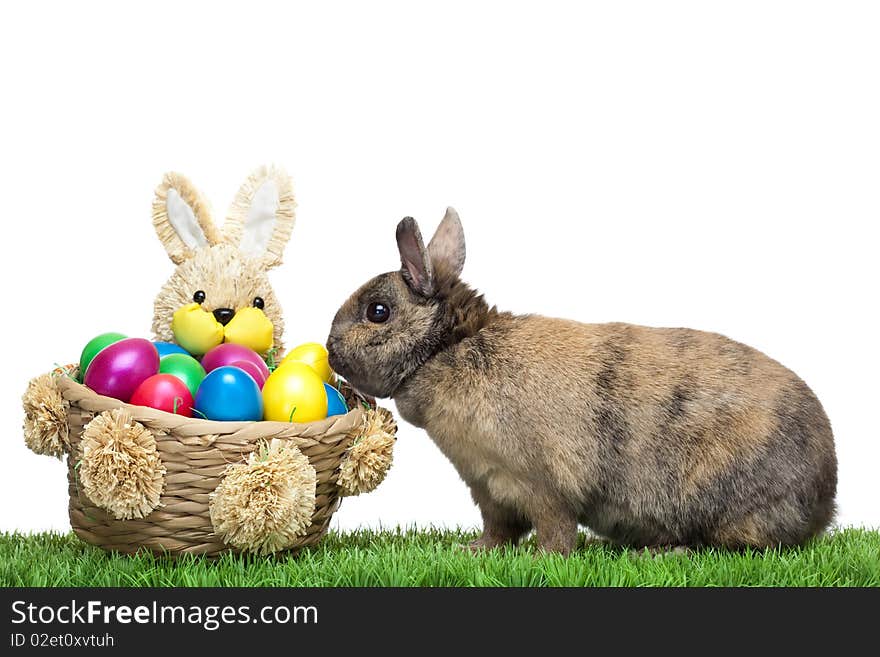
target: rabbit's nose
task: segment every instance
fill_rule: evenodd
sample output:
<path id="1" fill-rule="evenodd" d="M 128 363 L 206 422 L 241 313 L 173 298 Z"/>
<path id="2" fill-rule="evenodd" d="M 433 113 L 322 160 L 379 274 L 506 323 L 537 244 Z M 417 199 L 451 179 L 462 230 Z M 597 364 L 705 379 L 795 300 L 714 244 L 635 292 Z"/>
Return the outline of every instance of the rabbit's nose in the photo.
<path id="1" fill-rule="evenodd" d="M 235 310 L 228 308 L 219 308 L 212 311 L 215 318 L 220 324 L 225 326 L 231 321 L 235 314 Z"/>

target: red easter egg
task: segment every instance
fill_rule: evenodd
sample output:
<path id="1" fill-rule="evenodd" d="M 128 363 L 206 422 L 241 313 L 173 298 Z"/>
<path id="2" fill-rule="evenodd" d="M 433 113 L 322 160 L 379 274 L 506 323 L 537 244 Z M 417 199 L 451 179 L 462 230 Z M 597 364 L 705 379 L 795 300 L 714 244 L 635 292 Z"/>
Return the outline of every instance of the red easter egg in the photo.
<path id="1" fill-rule="evenodd" d="M 143 381 L 133 394 L 130 401 L 131 404 L 150 407 L 155 409 L 191 418 L 194 402 L 191 392 L 184 382 L 175 376 L 168 374 L 156 374 Z"/>
<path id="2" fill-rule="evenodd" d="M 243 370 L 253 377 L 259 388 L 262 389 L 266 379 L 261 369 L 251 361 L 238 360 L 231 363 L 229 365 Z"/>

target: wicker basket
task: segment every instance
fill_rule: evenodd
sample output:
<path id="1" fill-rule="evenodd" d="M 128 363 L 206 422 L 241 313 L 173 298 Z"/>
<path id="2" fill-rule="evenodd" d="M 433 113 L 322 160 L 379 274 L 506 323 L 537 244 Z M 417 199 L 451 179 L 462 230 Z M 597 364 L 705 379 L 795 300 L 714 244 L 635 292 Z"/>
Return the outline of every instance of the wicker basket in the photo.
<path id="1" fill-rule="evenodd" d="M 160 553 L 218 555 L 226 552 L 294 550 L 317 543 L 326 531 L 343 495 L 370 491 L 383 479 L 390 462 L 396 426 L 389 412 L 363 400 L 345 415 L 308 423 L 254 422 L 220 422 L 179 416 L 150 408 L 125 404 L 115 399 L 99 395 L 74 380 L 72 372 L 56 373 L 42 376 L 41 385 L 54 385 L 61 396 L 46 401 L 47 393 L 34 385 L 36 378 L 25 395 L 25 435 L 31 449 L 59 456 L 62 448 L 36 450 L 34 432 L 66 415 L 67 427 L 57 426 L 61 444 L 68 455 L 69 513 L 72 529 L 82 540 L 112 551 L 131 553 L 144 548 Z M 309 521 L 307 512 L 295 536 L 280 541 L 258 543 L 229 540 L 229 534 L 216 530 L 211 507 L 219 486 L 232 467 L 247 467 L 248 457 L 271 443 L 295 454 L 314 488 L 314 507 Z M 117 420 L 137 429 L 139 439 L 156 465 L 154 498 L 143 511 L 123 514 L 111 505 L 95 503 L 86 493 L 83 470 L 83 434 L 97 417 L 103 422 Z M 310 489 L 297 502 L 311 510 Z M 106 461 L 108 450 L 120 449 L 112 441 L 101 448 Z M 109 459 L 130 459 L 128 454 L 112 452 Z M 102 498 L 103 491 L 93 488 L 92 497 Z M 351 389 L 342 390 L 352 400 Z"/>

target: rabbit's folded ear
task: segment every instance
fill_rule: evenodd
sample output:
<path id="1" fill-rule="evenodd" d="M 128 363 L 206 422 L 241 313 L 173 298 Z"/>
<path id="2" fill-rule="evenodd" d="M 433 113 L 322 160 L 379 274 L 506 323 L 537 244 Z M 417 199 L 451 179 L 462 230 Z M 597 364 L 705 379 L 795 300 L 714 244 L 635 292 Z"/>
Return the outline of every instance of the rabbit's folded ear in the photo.
<path id="1" fill-rule="evenodd" d="M 230 208 L 223 230 L 225 241 L 239 248 L 245 256 L 261 261 L 266 269 L 281 264 L 284 249 L 289 240 L 295 221 L 295 200 L 290 177 L 280 168 L 264 166 L 253 172 L 240 188 Z"/>
<path id="2" fill-rule="evenodd" d="M 398 225 L 396 231 L 396 238 L 401 258 L 403 278 L 410 288 L 417 293 L 427 297 L 434 293 L 434 280 L 432 263 L 424 244 L 417 222 L 411 217 L 405 217 Z"/>
<path id="3" fill-rule="evenodd" d="M 428 253 L 437 274 L 443 273 L 456 277 L 460 276 L 463 269 L 466 254 L 464 232 L 458 215 L 454 208 L 448 207 L 444 216 L 428 246 Z"/>
<path id="4" fill-rule="evenodd" d="M 188 179 L 179 173 L 169 172 L 164 175 L 161 183 L 155 191 L 152 214 L 153 223 L 158 236 L 170 258 L 176 265 L 191 257 L 196 249 L 220 243 L 221 238 L 211 218 L 208 204 Z"/>

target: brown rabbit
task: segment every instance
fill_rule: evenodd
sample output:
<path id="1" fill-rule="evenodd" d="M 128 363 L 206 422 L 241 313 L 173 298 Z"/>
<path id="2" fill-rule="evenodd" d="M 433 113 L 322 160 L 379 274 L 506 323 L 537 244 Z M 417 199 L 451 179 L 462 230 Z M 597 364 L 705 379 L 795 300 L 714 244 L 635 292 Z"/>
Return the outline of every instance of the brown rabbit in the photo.
<path id="1" fill-rule="evenodd" d="M 515 543 L 534 526 L 542 548 L 567 553 L 575 546 L 578 522 L 617 542 L 637 546 L 710 545 L 736 547 L 798 544 L 826 529 L 834 516 L 837 468 L 831 427 L 820 403 L 802 379 L 761 352 L 717 334 L 681 328 L 650 328 L 620 323 L 592 324 L 498 311 L 459 279 L 465 259 L 465 242 L 459 218 L 450 207 L 426 250 L 417 223 L 407 216 L 396 229 L 403 269 L 373 278 L 353 294 L 336 315 L 328 340 L 331 366 L 362 391 L 378 397 L 393 397 L 403 418 L 426 431 L 457 469 L 482 513 L 485 529 L 473 548 Z"/>

